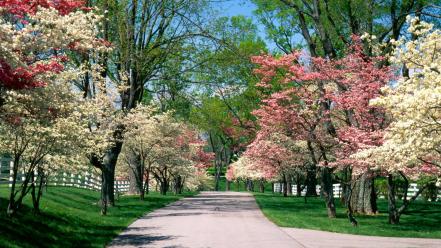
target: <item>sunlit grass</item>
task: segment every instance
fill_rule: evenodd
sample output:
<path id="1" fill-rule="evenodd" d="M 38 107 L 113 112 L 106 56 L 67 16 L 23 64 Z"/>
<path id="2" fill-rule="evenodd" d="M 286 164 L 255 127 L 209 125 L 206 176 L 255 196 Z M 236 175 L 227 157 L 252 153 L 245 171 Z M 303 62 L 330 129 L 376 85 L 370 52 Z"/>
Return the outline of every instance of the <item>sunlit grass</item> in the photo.
<path id="1" fill-rule="evenodd" d="M 342 207 L 338 199 L 336 199 L 337 207 L 337 219 L 328 219 L 324 201 L 320 198 L 308 198 L 305 204 L 304 198 L 292 197 L 285 198 L 279 194 L 265 193 L 266 194 L 255 193 L 256 200 L 266 217 L 278 225 L 284 227 L 293 227 L 344 233 L 381 236 L 432 238 L 441 238 L 441 203 L 437 203 L 418 201 L 413 203 L 405 214 L 402 215 L 399 225 L 391 225 L 387 223 L 387 201 L 380 199 L 378 205 L 380 213 L 374 216 L 356 216 L 358 223 L 358 227 L 353 227 L 349 222 L 346 216 L 346 209 Z"/>
<path id="2" fill-rule="evenodd" d="M 146 213 L 162 207 L 182 197 L 172 195 L 162 196 L 156 193 L 149 194 L 143 202 L 137 196 L 124 196 L 119 198 L 115 207 L 109 208 L 107 216 L 100 216 L 99 192 L 82 189 L 57 187 L 49 187 L 42 199 L 40 215 L 34 215 L 31 210 L 31 204 L 30 199 L 26 199 L 24 207 L 16 217 L 10 218 L 6 216 L 7 197 L 8 189 L 3 187 L 0 191 L 0 247 L 103 247 L 132 222 Z"/>

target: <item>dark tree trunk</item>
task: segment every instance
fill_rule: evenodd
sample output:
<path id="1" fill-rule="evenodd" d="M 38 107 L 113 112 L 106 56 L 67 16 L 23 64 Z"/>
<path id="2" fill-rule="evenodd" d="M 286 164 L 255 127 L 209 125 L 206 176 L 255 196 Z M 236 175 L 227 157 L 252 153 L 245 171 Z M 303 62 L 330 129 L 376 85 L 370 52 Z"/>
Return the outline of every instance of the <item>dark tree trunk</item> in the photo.
<path id="1" fill-rule="evenodd" d="M 181 176 L 177 176 L 174 181 L 174 188 L 175 194 L 181 194 L 182 192 L 182 187 L 181 189 L 182 183 L 182 178 Z"/>
<path id="2" fill-rule="evenodd" d="M 301 184 L 298 180 L 298 182 L 296 182 L 296 195 L 297 197 L 301 197 L 301 195 L 302 189 Z"/>
<path id="3" fill-rule="evenodd" d="M 226 191 L 230 191 L 230 187 L 231 181 L 227 180 L 226 181 Z"/>
<path id="4" fill-rule="evenodd" d="M 399 224 L 400 217 L 396 204 L 395 192 L 396 188 L 393 178 L 393 175 L 389 174 L 387 179 L 388 191 L 388 209 L 389 213 L 388 220 L 389 224 Z"/>
<path id="5" fill-rule="evenodd" d="M 354 213 L 365 214 L 369 214 L 371 215 L 377 213 L 376 195 L 374 185 L 374 176 L 372 172 L 366 172 L 357 180 L 353 179 L 353 181 L 351 184 L 351 198 L 350 202 L 351 208 Z"/>
<path id="6" fill-rule="evenodd" d="M 393 175 L 391 174 L 388 175 L 388 196 L 389 224 L 399 224 L 401 214 L 403 214 L 406 210 L 411 202 L 415 201 L 420 195 L 423 191 L 427 189 L 430 185 L 434 183 L 434 181 L 430 181 L 420 186 L 417 192 L 408 200 L 408 191 L 409 183 L 408 179 L 404 173 L 400 172 L 399 173 L 404 181 L 404 185 L 403 192 L 404 190 L 403 199 L 403 203 L 399 208 L 396 203 L 396 189 L 397 185 L 395 183 L 393 179 Z"/>
<path id="7" fill-rule="evenodd" d="M 214 189 L 215 191 L 219 191 L 220 183 L 220 178 L 222 167 L 223 151 L 224 147 L 219 151 L 216 146 L 216 143 L 213 136 L 211 132 L 209 134 L 209 138 L 212 149 L 215 153 L 214 170 L 215 168 L 214 177 L 215 182 Z"/>
<path id="8" fill-rule="evenodd" d="M 38 177 L 35 181 L 33 177 L 32 191 L 31 191 L 33 206 L 33 210 L 35 213 L 39 213 L 40 211 L 40 207 L 39 209 L 40 204 L 40 200 L 42 195 L 42 190 L 44 182 L 44 175 L 42 169 L 39 169 L 38 172 Z"/>
<path id="9" fill-rule="evenodd" d="M 141 191 L 140 189 L 139 196 L 141 201 L 143 201 L 145 198 L 145 192 L 143 187 Z"/>
<path id="10" fill-rule="evenodd" d="M 7 210 L 7 214 L 10 216 L 14 214 L 15 214 L 16 210 L 15 197 L 15 190 L 17 181 L 19 162 L 19 158 L 15 158 L 13 164 L 12 172 L 13 170 L 12 179 L 10 193 L 8 205 Z"/>
<path id="11" fill-rule="evenodd" d="M 103 204 L 108 204 L 106 205 L 114 206 L 115 202 L 114 197 L 114 188 L 115 168 L 111 163 L 105 163 L 103 164 L 102 177 L 102 185 L 101 192 Z"/>
<path id="12" fill-rule="evenodd" d="M 311 165 L 307 168 L 306 183 L 306 196 L 317 196 L 317 192 L 316 187 L 317 183 L 316 172 L 316 165 Z"/>
<path id="13" fill-rule="evenodd" d="M 250 192 L 254 191 L 254 184 L 252 180 L 251 179 L 247 179 L 246 182 L 246 187 L 247 191 L 251 191 Z"/>
<path id="14" fill-rule="evenodd" d="M 135 195 L 141 195 L 143 190 L 143 170 L 142 165 L 141 156 L 137 154 L 131 152 L 129 155 L 129 182 L 130 182 L 128 194 Z"/>
<path id="15" fill-rule="evenodd" d="M 14 215 L 21 207 L 22 206 L 22 202 L 24 198 L 29 192 L 32 188 L 29 184 L 33 179 L 34 175 L 34 172 L 35 164 L 31 164 L 29 168 L 25 173 L 25 178 L 21 185 L 19 192 L 15 192 L 15 187 L 11 187 L 11 191 L 10 200 L 8 205 L 7 214 L 10 216 Z M 18 171 L 18 165 L 17 168 L 15 172 L 14 173 L 15 180 L 13 179 L 13 186 L 16 184 L 17 175 Z M 16 198 L 16 194 L 18 194 L 18 198 Z M 12 191 L 12 188 L 14 188 L 14 191 Z"/>
<path id="16" fill-rule="evenodd" d="M 144 189 L 145 194 L 149 194 L 149 189 L 150 177 L 150 173 L 148 169 L 145 174 Z"/>
<path id="17" fill-rule="evenodd" d="M 326 205 L 329 219 L 330 218 L 335 218 L 336 216 L 336 211 L 333 194 L 333 189 L 332 178 L 331 169 L 327 167 L 323 167 L 321 175 L 322 175 L 322 183 L 321 188 L 322 194 L 325 200 Z"/>
<path id="18" fill-rule="evenodd" d="M 222 166 L 220 161 L 216 161 L 215 164 L 215 191 L 219 191 L 220 187 L 220 177 Z"/>
<path id="19" fill-rule="evenodd" d="M 102 215 L 106 215 L 108 206 L 114 206 L 115 204 L 114 191 L 115 169 L 118 157 L 121 151 L 122 143 L 123 142 L 117 141 L 106 153 L 104 157 L 101 165 L 102 179 L 101 193 Z"/>
<path id="20" fill-rule="evenodd" d="M 271 190 L 273 194 L 275 190 L 274 182 L 271 182 Z"/>
<path id="21" fill-rule="evenodd" d="M 352 172 L 351 171 L 350 167 L 345 167 L 347 168 L 343 169 L 343 181 L 341 185 L 340 200 L 341 203 L 346 206 L 349 206 L 349 200 L 351 197 L 351 189 L 350 180 Z"/>
<path id="22" fill-rule="evenodd" d="M 161 182 L 160 180 L 160 191 L 161 195 L 166 195 L 168 191 L 169 186 L 169 182 L 165 179 L 164 178 Z"/>
<path id="23" fill-rule="evenodd" d="M 134 195 L 139 195 L 140 193 L 137 181 L 137 174 L 134 170 L 133 172 L 133 168 L 130 168 L 128 172 L 129 180 L 129 188 L 127 194 Z"/>
<path id="24" fill-rule="evenodd" d="M 260 193 L 264 193 L 265 189 L 265 183 L 264 179 L 260 179 L 259 182 L 259 191 Z"/>
<path id="25" fill-rule="evenodd" d="M 287 193 L 288 195 L 292 195 L 292 181 L 290 176 L 288 176 L 287 183 Z"/>
<path id="26" fill-rule="evenodd" d="M 287 179 L 285 175 L 281 176 L 283 177 L 283 183 L 282 181 L 283 189 L 283 196 L 286 197 L 288 196 L 288 188 Z"/>

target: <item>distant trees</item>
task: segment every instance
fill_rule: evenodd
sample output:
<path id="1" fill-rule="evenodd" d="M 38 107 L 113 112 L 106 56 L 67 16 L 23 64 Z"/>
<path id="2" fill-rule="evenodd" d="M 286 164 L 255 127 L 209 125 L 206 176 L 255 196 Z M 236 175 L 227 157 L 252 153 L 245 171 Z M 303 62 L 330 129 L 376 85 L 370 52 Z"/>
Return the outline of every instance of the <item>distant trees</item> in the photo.
<path id="1" fill-rule="evenodd" d="M 144 199 L 144 194 L 148 193 L 148 189 L 151 179 L 154 179 L 160 187 L 161 194 L 166 194 L 172 184 L 176 194 L 182 193 L 184 185 L 188 185 L 187 182 L 197 182 L 190 177 L 204 176 L 206 167 L 211 165 L 213 158 L 212 154 L 204 151 L 205 142 L 199 138 L 199 133 L 193 130 L 182 122 L 177 121 L 172 115 L 172 112 L 160 113 L 156 107 L 139 105 L 125 117 L 125 124 L 126 130 L 124 135 L 123 158 L 125 163 L 128 167 L 129 173 L 134 176 L 130 180 L 135 180 L 137 189 L 141 199 Z M 190 185 L 191 189 L 200 185 Z"/>

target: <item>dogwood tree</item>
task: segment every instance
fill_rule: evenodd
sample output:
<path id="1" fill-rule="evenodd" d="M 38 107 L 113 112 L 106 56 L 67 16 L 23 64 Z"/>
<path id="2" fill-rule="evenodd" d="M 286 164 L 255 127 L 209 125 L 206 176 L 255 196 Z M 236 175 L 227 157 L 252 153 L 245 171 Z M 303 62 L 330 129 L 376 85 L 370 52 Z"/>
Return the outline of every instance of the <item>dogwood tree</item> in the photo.
<path id="1" fill-rule="evenodd" d="M 253 164 L 253 159 L 244 155 L 240 157 L 239 156 L 238 160 L 230 164 L 227 170 L 226 177 L 228 181 L 239 180 L 241 179 L 250 182 L 255 181 L 259 181 L 259 191 L 263 193 L 264 191 L 264 183 L 266 179 L 263 172 L 259 168 Z"/>
<path id="2" fill-rule="evenodd" d="M 307 174 L 308 190 L 315 190 L 315 180 L 316 166 L 321 166 L 322 191 L 325 196 L 331 218 L 336 215 L 332 197 L 332 181 L 331 172 L 335 170 L 349 167 L 359 174 L 366 172 L 367 167 L 350 159 L 349 156 L 367 145 L 381 142 L 381 132 L 387 125 L 384 113 L 381 108 L 369 106 L 369 100 L 379 96 L 381 87 L 387 84 L 391 78 L 390 68 L 378 66 L 383 58 L 366 56 L 362 48 L 360 39 L 354 35 L 353 43 L 347 50 L 348 54 L 340 59 L 313 58 L 299 52 L 295 52 L 278 58 L 267 55 L 252 58 L 260 67 L 254 71 L 261 77 L 260 87 L 264 98 L 259 109 L 253 112 L 259 120 L 260 129 L 256 138 L 276 132 L 280 132 L 294 140 L 302 140 L 306 142 L 309 155 L 309 163 L 313 165 Z"/>
<path id="3" fill-rule="evenodd" d="M 92 110 L 88 104 L 84 102 L 80 96 L 71 91 L 70 77 L 64 77 L 67 73 L 62 71 L 47 87 L 32 89 L 25 89 L 18 91 L 10 91 L 6 93 L 5 101 L 2 107 L 0 131 L 0 149 L 2 153 L 11 155 L 13 159 L 11 190 L 8 208 L 8 214 L 13 214 L 20 208 L 23 198 L 31 191 L 35 210 L 39 211 L 39 202 L 42 192 L 42 187 L 48 176 L 61 171 L 72 171 L 84 170 L 84 156 L 81 160 L 81 155 L 88 143 L 84 142 L 89 124 L 87 119 Z M 17 179 L 20 174 L 25 178 L 17 187 Z"/>
<path id="4" fill-rule="evenodd" d="M 329 101 L 323 93 L 327 75 L 315 71 L 312 64 L 316 60 L 311 58 L 311 65 L 304 61 L 304 57 L 301 52 L 292 52 L 294 53 L 277 58 L 267 55 L 252 58 L 260 67 L 254 71 L 262 78 L 258 85 L 264 97 L 260 108 L 253 112 L 259 119 L 259 125 L 261 129 L 255 137 L 264 136 L 276 132 L 288 137 L 294 141 L 304 141 L 307 146 L 309 166 L 307 170 L 307 195 L 316 195 L 316 178 L 317 166 L 324 165 L 321 169 L 322 175 L 322 190 L 326 200 L 329 216 L 335 218 L 335 207 L 332 192 L 331 170 L 328 166 L 330 159 L 330 149 L 336 142 L 334 138 L 335 128 L 330 120 Z"/>
<path id="5" fill-rule="evenodd" d="M 95 149 L 92 143 L 85 140 L 84 131 L 90 129 L 90 122 L 84 121 L 96 114 L 93 102 L 85 102 L 72 88 L 73 84 L 82 74 L 82 68 L 76 68 L 67 55 L 108 50 L 106 44 L 98 38 L 100 16 L 90 9 L 82 8 L 84 1 L 21 1 L 9 0 L 0 2 L 0 110 L 2 126 L 2 151 L 14 158 L 13 178 L 8 213 L 14 214 L 20 206 L 23 198 L 31 189 L 35 208 L 38 212 L 38 205 L 41 194 L 41 186 L 49 173 L 61 170 L 71 170 L 76 167 L 74 161 L 82 161 L 78 155 L 82 149 Z M 18 173 L 24 173 L 25 179 L 19 188 L 15 187 Z M 74 153 L 71 149 L 78 149 Z"/>
<path id="6" fill-rule="evenodd" d="M 64 69 L 63 63 L 67 60 L 66 54 L 70 52 L 84 52 L 90 50 L 100 50 L 103 43 L 97 36 L 98 32 L 97 25 L 101 18 L 92 11 L 82 11 L 77 9 L 81 6 L 82 1 L 23 1 L 9 0 L 0 2 L 0 85 L 2 92 L 6 89 L 19 89 L 45 86 L 48 82 L 41 79 L 43 75 L 53 73 L 58 73 Z"/>
<path id="7" fill-rule="evenodd" d="M 123 160 L 129 168 L 139 192 L 142 200 L 146 191 L 148 193 L 148 185 L 152 176 L 159 183 L 161 193 L 165 195 L 172 183 L 176 193 L 181 193 L 186 182 L 190 183 L 192 188 L 198 187 L 197 182 L 203 182 L 205 168 L 210 165 L 214 158 L 212 153 L 204 151 L 205 142 L 198 137 L 198 133 L 193 130 L 183 123 L 175 119 L 172 112 L 161 113 L 158 108 L 150 105 L 139 105 L 127 114 L 124 119 L 125 132 L 124 135 Z M 193 181 L 189 179 L 195 177 Z"/>
<path id="8" fill-rule="evenodd" d="M 384 108 L 391 117 L 392 121 L 384 133 L 384 143 L 380 146 L 372 146 L 359 152 L 353 157 L 369 162 L 371 166 L 382 171 L 388 176 L 389 223 L 394 224 L 399 223 L 401 214 L 406 210 L 410 202 L 416 199 L 429 183 L 433 183 L 441 174 L 441 166 L 438 162 L 440 158 L 440 139 L 438 134 L 441 130 L 440 121 L 441 113 L 439 109 L 441 103 L 440 99 L 441 87 L 441 52 L 438 45 L 441 41 L 441 31 L 433 29 L 433 25 L 414 19 L 408 18 L 410 26 L 408 30 L 414 36 L 413 40 L 408 41 L 403 38 L 396 42 L 396 56 L 392 58 L 393 62 L 403 64 L 410 70 L 409 76 L 400 78 L 395 85 L 383 88 L 384 95 L 372 101 L 372 106 Z M 420 178 L 427 175 L 433 180 L 428 180 L 427 184 L 421 185 L 419 191 L 409 199 L 407 195 L 408 183 L 409 178 Z M 400 207 L 396 206 L 394 176 L 399 175 L 405 181 L 403 203 Z"/>

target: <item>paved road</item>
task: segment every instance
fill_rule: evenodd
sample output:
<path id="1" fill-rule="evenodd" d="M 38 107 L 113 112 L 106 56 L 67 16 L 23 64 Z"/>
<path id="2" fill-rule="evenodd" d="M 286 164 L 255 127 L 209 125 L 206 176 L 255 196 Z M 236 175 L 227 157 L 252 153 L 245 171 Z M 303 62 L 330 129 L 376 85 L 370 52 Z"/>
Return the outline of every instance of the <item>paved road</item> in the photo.
<path id="1" fill-rule="evenodd" d="M 441 239 L 432 239 L 410 238 L 401 238 L 383 237 L 367 236 L 344 234 L 320 231 L 292 228 L 281 228 L 289 235 L 296 238 L 304 247 L 319 248 L 393 248 L 413 248 L 417 247 L 432 248 L 441 248 Z"/>
<path id="2" fill-rule="evenodd" d="M 259 209 L 253 197 L 249 193 L 229 192 L 203 192 L 196 196 L 178 201 L 164 208 L 155 211 L 136 221 L 124 232 L 113 241 L 110 247 L 140 247 L 209 248 L 225 248 L 229 247 L 236 248 L 290 248 L 303 247 L 281 229 L 265 218 Z"/>
<path id="3" fill-rule="evenodd" d="M 197 196 L 184 199 L 176 202 L 164 208 L 155 211 L 136 221 L 110 244 L 110 248 L 123 247 L 206 248 L 262 248 L 333 247 L 373 247 L 377 248 L 396 247 L 441 247 L 441 240 L 431 239 L 409 239 L 374 237 L 351 235 L 291 228 L 279 228 L 264 217 L 251 194 L 234 192 L 203 192 Z"/>

